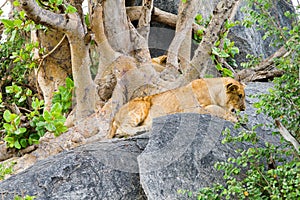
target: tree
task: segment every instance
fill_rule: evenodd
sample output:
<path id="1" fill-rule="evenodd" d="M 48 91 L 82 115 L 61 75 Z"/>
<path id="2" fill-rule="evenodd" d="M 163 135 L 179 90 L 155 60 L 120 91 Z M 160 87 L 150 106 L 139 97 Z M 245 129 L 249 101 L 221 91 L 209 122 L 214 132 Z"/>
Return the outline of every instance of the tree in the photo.
<path id="1" fill-rule="evenodd" d="M 239 1 L 235 0 L 230 0 L 222 1 L 216 6 L 212 20 L 206 29 L 206 33 L 199 46 L 195 56 L 191 60 L 187 59 L 190 54 L 189 48 L 182 45 L 185 40 L 191 40 L 191 35 L 192 27 L 200 2 L 196 0 L 191 1 L 181 2 L 179 8 L 180 12 L 176 21 L 176 34 L 169 48 L 168 53 L 167 65 L 161 76 L 158 72 L 154 70 L 151 64 L 151 58 L 148 47 L 148 38 L 150 29 L 151 13 L 157 9 L 153 9 L 153 1 L 149 0 L 144 0 L 142 6 L 130 7 L 126 7 L 124 0 L 119 2 L 111 1 L 89 1 L 89 12 L 88 17 L 91 24 L 86 24 L 82 9 L 82 5 L 83 1 L 69 1 L 68 3 L 77 9 L 77 12 L 71 13 L 67 13 L 63 10 L 54 12 L 48 9 L 44 6 L 45 2 L 39 6 L 37 2 L 33 0 L 20 0 L 21 6 L 25 11 L 28 17 L 33 20 L 36 24 L 42 24 L 49 28 L 49 32 L 58 32 L 61 38 L 65 33 L 71 50 L 65 49 L 60 55 L 66 56 L 70 54 L 71 58 L 72 73 L 75 85 L 76 105 L 76 111 L 75 120 L 83 119 L 94 112 L 99 100 L 106 101 L 112 96 L 118 100 L 119 104 L 115 105 L 114 112 L 120 106 L 130 99 L 136 94 L 151 94 L 176 87 L 204 75 L 201 67 L 205 65 L 210 58 L 210 53 L 213 45 L 219 38 L 220 33 L 223 31 L 225 21 L 233 16 Z M 96 44 L 96 52 L 100 55 L 99 60 L 98 71 L 95 79 L 93 80 L 90 73 L 91 62 L 89 53 L 91 40 L 94 40 Z M 184 60 L 187 64 L 181 69 L 178 64 L 178 56 L 180 52 L 184 52 Z M 112 88 L 103 88 L 103 81 L 112 76 L 112 81 L 116 79 L 118 84 L 108 83 Z M 45 70 L 42 72 L 47 75 L 47 69 L 52 67 L 47 63 L 43 63 Z M 48 41 L 52 34 L 47 32 L 44 41 Z M 138 19 L 137 27 L 133 25 L 131 20 L 135 20 Z M 41 84 L 43 92 L 48 90 L 42 87 L 50 87 L 45 84 Z M 39 79 L 40 84 L 45 79 L 41 75 Z M 145 85 L 151 89 L 146 92 Z M 176 79 L 170 80 L 170 74 Z M 99 97 L 97 97 L 96 87 L 98 90 Z M 57 44 L 60 37 L 56 37 Z M 179 77 L 180 72 L 184 75 Z M 58 76 L 52 76 L 54 79 Z M 130 69 L 130 73 L 126 74 Z M 55 41 L 50 44 L 55 44 Z"/>

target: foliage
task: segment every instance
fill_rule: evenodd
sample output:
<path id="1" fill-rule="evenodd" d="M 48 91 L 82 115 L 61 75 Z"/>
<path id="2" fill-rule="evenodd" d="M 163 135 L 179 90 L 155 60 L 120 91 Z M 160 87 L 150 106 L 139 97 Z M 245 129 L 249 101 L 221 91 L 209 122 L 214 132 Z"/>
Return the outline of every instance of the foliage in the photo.
<path id="1" fill-rule="evenodd" d="M 283 146 L 276 146 L 267 142 L 266 142 L 264 147 L 258 147 L 257 143 L 261 140 L 255 131 L 257 127 L 254 127 L 250 130 L 245 130 L 241 132 L 236 136 L 232 136 L 229 130 L 224 131 L 225 136 L 224 143 L 231 142 L 251 142 L 254 146 L 247 149 L 237 149 L 236 151 L 239 155 L 235 158 L 228 158 L 227 162 L 219 162 L 215 164 L 215 168 L 224 172 L 224 179 L 227 185 L 215 184 L 211 187 L 207 187 L 200 190 L 197 196 L 198 199 L 256 199 L 296 199 L 300 198 L 300 160 L 299 158 L 292 149 L 288 150 Z M 275 166 L 267 167 L 270 162 L 275 163 Z"/>
<path id="2" fill-rule="evenodd" d="M 17 195 L 14 197 L 14 200 L 32 200 L 36 198 L 35 196 L 31 196 L 27 195 L 25 197 L 21 197 Z"/>
<path id="3" fill-rule="evenodd" d="M 1 21 L 4 25 L 6 38 L 1 41 L 0 46 L 0 54 L 1 58 L 0 67 L 0 74 L 2 78 L 1 82 L 0 103 L 0 116 L 4 117 L 0 120 L 0 126 L 4 131 L 4 135 L 1 136 L 6 143 L 8 147 L 20 149 L 25 148 L 30 145 L 38 143 L 40 137 L 44 135 L 46 131 L 53 132 L 56 136 L 68 129 L 64 126 L 65 118 L 63 114 L 70 106 L 67 101 L 72 93 L 72 81 L 67 79 L 67 89 L 60 88 L 56 95 L 61 97 L 56 101 L 50 111 L 43 111 L 44 102 L 38 98 L 37 90 L 34 83 L 30 80 L 33 75 L 33 71 L 37 64 L 33 57 L 34 48 L 38 48 L 38 43 L 31 43 L 26 40 L 29 36 L 29 31 L 33 29 L 44 29 L 44 27 L 39 25 L 35 25 L 32 21 L 25 18 L 25 12 L 15 12 L 13 19 L 2 19 Z M 14 6 L 18 6 L 18 2 L 14 2 Z M 38 53 L 43 53 L 41 48 Z"/>
<path id="4" fill-rule="evenodd" d="M 66 131 L 67 131 L 67 127 L 63 125 L 65 124 L 66 119 L 62 114 L 62 105 L 58 103 L 55 103 L 51 108 L 51 110 L 50 111 L 44 110 L 43 115 L 38 117 L 35 117 L 32 121 L 31 125 L 40 131 L 38 132 L 43 134 L 45 131 L 46 130 L 50 132 L 54 133 L 55 136 L 59 136 L 62 133 Z"/>
<path id="5" fill-rule="evenodd" d="M 67 77 L 65 86 L 59 86 L 58 91 L 54 93 L 53 99 L 52 102 L 53 104 L 58 103 L 62 106 L 62 112 L 64 113 L 68 113 L 70 108 L 71 108 L 72 104 L 72 99 L 74 88 L 74 84 L 73 80 Z"/>
<path id="6" fill-rule="evenodd" d="M 249 15 L 246 20 L 247 24 L 254 24 L 255 22 L 257 28 L 265 31 L 264 39 L 270 37 L 275 38 L 272 45 L 276 46 L 280 46 L 284 45 L 288 53 L 284 56 L 275 60 L 275 66 L 279 69 L 285 71 L 284 75 L 273 80 L 274 88 L 270 89 L 268 94 L 263 94 L 258 97 L 262 100 L 255 105 L 258 109 L 259 112 L 263 112 L 275 119 L 279 119 L 282 123 L 299 142 L 300 138 L 300 79 L 299 75 L 300 65 L 300 37 L 299 32 L 300 28 L 300 24 L 296 17 L 300 14 L 293 14 L 288 11 L 284 15 L 294 21 L 291 27 L 281 27 L 276 18 L 270 15 L 270 11 L 273 5 L 271 0 L 262 2 L 253 0 L 248 0 L 248 6 L 254 6 L 255 10 L 244 9 Z M 254 62 L 250 64 L 255 64 L 258 62 Z M 260 16 L 259 13 L 263 13 Z"/>
<path id="7" fill-rule="evenodd" d="M 63 107 L 68 108 L 65 104 L 54 103 L 50 111 L 44 110 L 43 109 L 44 102 L 33 96 L 31 100 L 32 101 L 31 106 L 32 110 L 24 116 L 22 113 L 18 114 L 12 113 L 8 110 L 5 110 L 3 116 L 5 123 L 2 125 L 5 130 L 5 135 L 4 139 L 7 143 L 8 147 L 13 148 L 13 147 L 19 149 L 24 148 L 30 145 L 38 143 L 39 138 L 43 136 L 47 132 L 45 131 L 53 132 L 56 137 L 68 129 L 64 125 L 66 119 L 63 115 Z M 21 117 L 25 121 L 30 122 L 25 125 L 21 123 Z M 19 93 L 22 90 L 17 88 L 15 92 Z M 32 92 L 26 92 L 30 94 Z M 23 99 L 21 95 L 20 99 Z"/>
<path id="8" fill-rule="evenodd" d="M 4 81 L 3 86 L 9 83 L 13 80 L 19 83 L 28 83 L 28 77 L 36 65 L 36 63 L 32 61 L 33 55 L 33 48 L 37 47 L 38 43 L 27 43 L 25 39 L 29 34 L 30 29 L 41 28 L 41 26 L 35 26 L 33 22 L 29 20 L 26 20 L 24 11 L 19 12 L 14 14 L 14 19 L 1 19 L 1 21 L 5 27 L 5 31 L 6 39 L 0 43 L 0 55 L 1 59 L 0 66 L 0 74 Z"/>
<path id="9" fill-rule="evenodd" d="M 231 28 L 239 24 L 239 22 L 238 21 L 234 22 L 229 22 L 231 21 L 227 20 L 224 26 L 225 29 L 223 34 L 219 36 L 221 37 L 219 39 L 215 44 L 216 45 L 212 48 L 211 57 L 211 58 L 216 65 L 216 69 L 223 75 L 221 76 L 226 76 L 233 77 L 233 72 L 227 68 L 223 67 L 223 63 L 219 62 L 218 58 L 224 59 L 231 67 L 237 67 L 236 60 L 235 62 L 234 55 L 239 54 L 239 50 L 238 47 L 234 46 L 234 42 L 229 40 L 227 36 L 230 29 Z M 208 19 L 204 19 L 199 13 L 195 18 L 195 22 L 199 25 L 205 27 L 203 28 L 207 27 L 207 26 L 211 19 L 211 17 Z M 204 29 L 200 29 L 193 35 L 195 42 L 200 43 L 204 34 Z"/>
<path id="10" fill-rule="evenodd" d="M 211 58 L 216 65 L 216 69 L 223 75 L 221 76 L 225 76 L 233 77 L 233 71 L 227 68 L 223 67 L 223 63 L 220 62 L 219 59 L 223 59 L 229 65 L 234 68 L 238 67 L 234 57 L 237 54 L 239 54 L 239 50 L 238 47 L 234 46 L 235 45 L 234 41 L 229 41 L 231 40 L 227 38 L 229 30 L 233 27 L 239 24 L 239 21 L 233 22 L 229 22 L 231 21 L 227 20 L 224 26 L 225 30 L 223 34 L 221 34 L 219 40 L 215 43 L 215 47 L 212 48 L 212 51 Z"/>
<path id="11" fill-rule="evenodd" d="M 77 10 L 74 6 L 66 4 L 65 4 L 63 0 L 46 0 L 48 1 L 42 0 L 38 0 L 39 5 L 45 9 L 48 9 L 54 12 L 60 13 L 71 14 L 77 12 Z"/>
<path id="12" fill-rule="evenodd" d="M 5 162 L 4 162 L 0 164 L 0 181 L 4 179 L 6 174 L 7 175 L 14 173 L 13 172 L 13 166 L 16 164 L 13 162 L 9 162 L 11 163 Z"/>
<path id="13" fill-rule="evenodd" d="M 187 190 L 181 190 L 180 193 L 185 194 L 189 197 L 196 197 L 198 199 L 300 199 L 300 155 L 290 144 L 281 139 L 281 144 L 272 144 L 264 141 L 256 134 L 257 125 L 248 130 L 243 130 L 233 137 L 228 129 L 224 131 L 225 137 L 222 143 L 235 143 L 246 142 L 253 145 L 246 149 L 236 149 L 237 156 L 228 158 L 227 162 L 219 162 L 214 165 L 216 169 L 223 172 L 223 177 L 225 184 L 216 183 L 210 187 L 203 188 L 196 194 Z M 257 0 L 248 0 L 248 5 L 243 10 L 248 14 L 242 24 L 248 27 L 254 25 L 257 29 L 265 32 L 263 39 L 273 38 L 273 46 L 279 47 L 284 46 L 288 52 L 284 56 L 275 60 L 275 66 L 279 69 L 284 71 L 284 75 L 273 80 L 274 88 L 270 89 L 268 94 L 257 95 L 261 100 L 254 105 L 258 109 L 258 113 L 262 112 L 274 119 L 279 119 L 281 122 L 296 139 L 300 140 L 300 79 L 299 74 L 300 66 L 300 40 L 299 33 L 300 25 L 296 15 L 286 11 L 285 16 L 294 20 L 291 27 L 282 27 L 278 22 L 276 16 L 270 14 L 274 3 L 272 0 L 263 1 Z M 261 57 L 249 56 L 250 62 L 243 64 L 247 67 L 253 67 L 261 61 Z M 220 55 L 225 52 L 220 51 L 215 51 Z M 278 132 L 273 132 L 274 135 L 278 135 Z"/>

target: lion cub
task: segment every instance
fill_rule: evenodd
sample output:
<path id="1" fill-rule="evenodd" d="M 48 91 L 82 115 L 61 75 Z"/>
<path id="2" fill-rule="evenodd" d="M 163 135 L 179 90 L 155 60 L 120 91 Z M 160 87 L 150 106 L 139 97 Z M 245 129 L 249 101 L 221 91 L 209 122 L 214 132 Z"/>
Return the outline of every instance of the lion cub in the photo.
<path id="1" fill-rule="evenodd" d="M 195 80 L 185 86 L 154 95 L 133 99 L 121 107 L 112 120 L 109 133 L 108 138 L 112 138 L 117 135 L 120 136 L 132 136 L 141 131 L 149 130 L 151 127 L 153 118 L 175 113 L 194 112 L 205 114 L 209 113 L 223 118 L 236 123 L 237 119 L 234 115 L 235 110 L 245 111 L 245 98 L 244 85 L 234 79 L 226 77 L 227 78 L 207 78 Z"/>

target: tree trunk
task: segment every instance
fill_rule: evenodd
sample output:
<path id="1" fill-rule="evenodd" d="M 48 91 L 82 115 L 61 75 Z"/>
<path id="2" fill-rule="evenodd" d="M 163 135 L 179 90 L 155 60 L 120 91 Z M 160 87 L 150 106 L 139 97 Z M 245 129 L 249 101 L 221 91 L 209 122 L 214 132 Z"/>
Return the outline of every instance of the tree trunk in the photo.
<path id="1" fill-rule="evenodd" d="M 89 45 L 85 43 L 86 30 L 82 21 L 82 16 L 77 13 L 71 14 L 57 14 L 47 10 L 40 8 L 34 0 L 20 0 L 21 5 L 30 19 L 34 20 L 38 24 L 44 24 L 54 28 L 66 34 L 68 38 L 70 44 L 71 54 L 72 72 L 74 80 L 76 99 L 76 109 L 75 120 L 79 121 L 79 120 L 83 119 L 95 111 L 95 87 L 90 74 L 90 68 Z"/>
<path id="2" fill-rule="evenodd" d="M 71 65 L 71 54 L 69 44 L 67 39 L 64 35 L 66 34 L 50 28 L 47 32 L 36 30 L 38 31 L 32 31 L 31 38 L 33 42 L 39 42 L 40 48 L 44 48 L 46 50 L 41 59 L 39 55 L 34 56 L 40 59 L 40 62 L 37 74 L 37 78 L 39 86 L 42 90 L 45 104 L 45 109 L 50 110 L 52 102 L 53 93 L 58 90 L 58 87 L 65 84 L 65 79 L 72 74 Z"/>
<path id="3" fill-rule="evenodd" d="M 110 1 L 112 0 L 108 1 L 104 1 L 102 2 L 103 6 L 103 13 L 105 31 L 107 36 L 108 36 L 108 40 L 113 49 L 126 55 L 130 54 L 134 48 L 131 43 L 130 36 L 129 28 L 128 26 L 125 5 L 125 0 L 116 0 Z"/>
<path id="4" fill-rule="evenodd" d="M 167 61 L 167 68 L 170 67 L 175 67 L 175 69 L 179 70 L 183 70 L 179 68 L 178 61 L 178 56 L 180 48 L 184 42 L 189 43 L 192 41 L 186 37 L 191 37 L 190 31 L 191 33 L 193 22 L 199 7 L 200 2 L 197 0 L 190 0 L 192 1 L 182 2 L 179 5 L 179 12 L 178 19 L 176 25 L 176 32 L 171 44 L 168 50 Z M 189 63 L 190 49 L 187 48 L 191 46 L 188 44 L 184 44 L 188 46 L 184 48 L 181 48 L 181 51 L 189 57 L 185 57 Z"/>

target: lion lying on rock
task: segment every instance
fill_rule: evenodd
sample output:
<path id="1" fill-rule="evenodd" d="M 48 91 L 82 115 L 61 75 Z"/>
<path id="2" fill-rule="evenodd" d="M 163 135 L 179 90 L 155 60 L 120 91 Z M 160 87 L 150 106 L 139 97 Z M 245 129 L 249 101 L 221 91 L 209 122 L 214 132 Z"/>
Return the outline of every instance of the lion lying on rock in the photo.
<path id="1" fill-rule="evenodd" d="M 206 78 L 195 80 L 185 86 L 154 95 L 134 99 L 123 105 L 112 120 L 109 133 L 108 138 L 112 138 L 115 136 L 132 136 L 139 132 L 147 130 L 151 128 L 153 118 L 175 113 L 194 112 L 204 114 L 210 114 L 221 117 L 232 122 L 238 121 L 234 114 L 236 110 L 245 111 L 245 98 L 244 85 L 237 81 L 231 78 Z"/>

